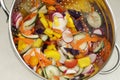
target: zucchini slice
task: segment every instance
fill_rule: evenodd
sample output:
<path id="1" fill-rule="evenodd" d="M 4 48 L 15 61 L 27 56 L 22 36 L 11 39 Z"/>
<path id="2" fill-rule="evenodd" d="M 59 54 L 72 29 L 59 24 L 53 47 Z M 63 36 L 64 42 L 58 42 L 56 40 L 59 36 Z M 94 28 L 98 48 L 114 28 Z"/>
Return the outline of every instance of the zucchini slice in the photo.
<path id="1" fill-rule="evenodd" d="M 104 42 L 102 40 L 101 42 L 99 42 L 98 46 L 92 51 L 95 53 L 101 50 L 104 46 Z"/>
<path id="2" fill-rule="evenodd" d="M 60 71 L 59 70 L 56 66 L 52 65 L 48 66 L 45 68 L 45 70 L 46 74 L 48 78 L 49 79 L 50 79 L 54 76 L 59 76 L 60 75 Z"/>
<path id="3" fill-rule="evenodd" d="M 102 22 L 102 20 L 100 14 L 96 11 L 95 11 L 91 13 L 87 16 L 87 21 L 90 26 L 94 28 L 99 28 L 101 26 Z"/>
<path id="4" fill-rule="evenodd" d="M 40 35 L 35 34 L 37 35 L 26 35 L 22 33 L 21 32 L 22 36 L 23 36 L 27 38 L 35 39 L 40 37 L 38 36 Z"/>

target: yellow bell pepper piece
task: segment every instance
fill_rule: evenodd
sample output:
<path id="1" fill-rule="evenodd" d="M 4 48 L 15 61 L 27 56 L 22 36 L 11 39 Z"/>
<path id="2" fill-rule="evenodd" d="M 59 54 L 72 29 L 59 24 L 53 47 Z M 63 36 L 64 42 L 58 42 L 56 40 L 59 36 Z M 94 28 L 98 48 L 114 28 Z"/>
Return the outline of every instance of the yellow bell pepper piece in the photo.
<path id="1" fill-rule="evenodd" d="M 27 46 L 27 44 L 25 44 L 25 42 L 21 40 L 19 40 L 18 45 L 18 50 L 20 51 L 24 50 Z"/>
<path id="2" fill-rule="evenodd" d="M 48 45 L 47 48 L 49 50 L 57 50 L 54 44 L 50 44 L 52 45 Z"/>
<path id="3" fill-rule="evenodd" d="M 40 20 L 44 27 L 47 28 L 48 28 L 48 24 L 47 20 L 44 15 L 43 13 L 39 13 Z"/>
<path id="4" fill-rule="evenodd" d="M 71 27 L 74 28 L 72 27 L 76 28 L 75 27 L 72 17 L 71 19 L 69 12 L 68 14 L 67 12 L 65 17 L 67 21 L 67 27 Z"/>
<path id="5" fill-rule="evenodd" d="M 52 40 L 56 40 L 59 39 L 55 36 L 53 36 L 49 39 Z"/>
<path id="6" fill-rule="evenodd" d="M 80 68 L 83 68 L 89 66 L 91 63 L 91 61 L 89 57 L 83 57 L 85 58 L 78 59 L 78 64 Z"/>
<path id="7" fill-rule="evenodd" d="M 47 19 L 47 23 L 48 22 L 50 28 L 52 28 L 53 23 L 51 23 L 53 22 Z"/>
<path id="8" fill-rule="evenodd" d="M 33 44 L 33 48 L 34 47 L 38 48 L 42 46 L 43 41 L 41 39 L 37 39 Z"/>
<path id="9" fill-rule="evenodd" d="M 49 28 L 46 28 L 44 32 L 44 33 L 50 37 L 52 37 L 53 32 L 54 31 Z"/>
<path id="10" fill-rule="evenodd" d="M 63 35 L 55 32 L 53 32 L 53 35 L 57 37 L 58 38 L 59 38 Z"/>
<path id="11" fill-rule="evenodd" d="M 59 52 L 55 50 L 45 50 L 44 53 L 47 58 L 52 58 L 57 61 L 59 61 L 61 58 L 61 56 Z"/>
<path id="12" fill-rule="evenodd" d="M 54 16 L 53 20 L 54 18 L 53 22 L 54 20 L 54 24 L 57 28 L 60 24 L 59 19 L 57 16 Z"/>

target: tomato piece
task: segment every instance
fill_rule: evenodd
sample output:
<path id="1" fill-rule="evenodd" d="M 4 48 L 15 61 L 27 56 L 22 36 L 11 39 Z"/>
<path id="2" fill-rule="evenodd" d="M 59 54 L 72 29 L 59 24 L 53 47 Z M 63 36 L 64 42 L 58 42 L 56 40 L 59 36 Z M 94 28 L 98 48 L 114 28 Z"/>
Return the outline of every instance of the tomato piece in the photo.
<path id="1" fill-rule="evenodd" d="M 66 60 L 64 64 L 65 64 L 66 67 L 71 68 L 75 67 L 77 65 L 78 61 L 75 59 L 70 59 Z"/>

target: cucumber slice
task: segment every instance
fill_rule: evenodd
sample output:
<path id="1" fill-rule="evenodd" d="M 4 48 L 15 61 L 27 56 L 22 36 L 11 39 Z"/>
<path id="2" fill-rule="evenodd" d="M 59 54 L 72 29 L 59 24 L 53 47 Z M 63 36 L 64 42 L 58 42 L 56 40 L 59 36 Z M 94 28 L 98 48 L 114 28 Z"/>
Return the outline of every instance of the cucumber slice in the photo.
<path id="1" fill-rule="evenodd" d="M 88 45 L 88 44 L 89 43 L 86 42 L 82 43 L 79 47 L 80 49 L 85 50 L 87 49 Z"/>
<path id="2" fill-rule="evenodd" d="M 96 11 L 95 11 L 91 13 L 90 13 L 87 18 L 88 23 L 91 27 L 95 28 L 99 28 L 101 26 L 102 22 L 100 14 Z"/>
<path id="3" fill-rule="evenodd" d="M 82 39 L 86 37 L 85 33 L 81 33 L 74 35 L 74 42 L 76 42 L 78 40 Z"/>
<path id="4" fill-rule="evenodd" d="M 43 68 L 42 73 L 45 78 L 49 78 L 48 77 L 46 73 L 46 70 L 44 69 Z"/>
<path id="5" fill-rule="evenodd" d="M 50 79 L 54 76 L 59 76 L 60 75 L 60 71 L 59 70 L 56 66 L 50 65 L 51 66 L 47 66 L 45 69 L 46 74 L 48 78 L 49 79 Z"/>
<path id="6" fill-rule="evenodd" d="M 59 80 L 69 80 L 69 79 L 64 77 L 60 77 Z"/>
<path id="7" fill-rule="evenodd" d="M 35 23 L 33 23 L 28 26 L 23 25 L 25 26 L 23 26 L 24 30 L 28 30 L 32 29 L 35 25 Z"/>
<path id="8" fill-rule="evenodd" d="M 39 36 L 37 35 L 26 35 L 22 33 L 22 37 L 23 35 L 24 37 L 34 39 L 39 38 Z"/>
<path id="9" fill-rule="evenodd" d="M 98 45 L 93 51 L 95 53 L 101 50 L 104 46 L 104 42 L 102 40 Z"/>
<path id="10" fill-rule="evenodd" d="M 83 68 L 79 68 L 79 71 L 74 75 L 76 76 L 80 75 L 83 71 Z"/>
<path id="11" fill-rule="evenodd" d="M 37 15 L 34 16 L 34 17 L 29 20 L 28 20 L 24 22 L 24 26 L 27 26 L 25 27 L 29 26 L 35 22 Z"/>
<path id="12" fill-rule="evenodd" d="M 38 13 L 45 13 L 43 14 L 47 13 L 47 8 L 45 4 L 44 6 L 43 6 L 39 9 Z"/>
<path id="13" fill-rule="evenodd" d="M 48 36 L 44 34 L 40 35 L 40 38 L 44 41 L 46 41 L 48 38 Z"/>
<path id="14" fill-rule="evenodd" d="M 33 26 L 34 28 L 35 23 L 34 23 L 37 17 L 37 14 L 30 19 L 26 21 L 25 21 L 23 25 L 24 25 L 24 29 L 26 30 L 30 30 Z M 37 10 L 32 13 L 37 13 L 38 11 Z"/>
<path id="15" fill-rule="evenodd" d="M 60 71 L 65 72 L 66 72 L 68 68 L 64 66 L 60 66 L 58 67 Z"/>

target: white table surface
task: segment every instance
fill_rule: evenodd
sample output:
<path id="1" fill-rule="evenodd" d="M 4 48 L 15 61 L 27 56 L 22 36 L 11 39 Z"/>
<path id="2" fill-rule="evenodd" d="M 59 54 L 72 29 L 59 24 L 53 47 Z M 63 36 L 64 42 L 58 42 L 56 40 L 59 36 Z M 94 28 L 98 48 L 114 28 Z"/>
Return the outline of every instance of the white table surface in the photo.
<path id="1" fill-rule="evenodd" d="M 6 22 L 6 16 L 2 10 L 0 7 L 0 80 L 42 80 L 36 76 L 27 69 L 18 59 L 15 55 L 15 53 L 12 48 L 10 43 L 8 29 L 8 24 Z M 120 32 L 120 0 L 108 0 L 109 3 L 113 11 L 115 17 L 116 23 L 116 42 L 120 47 L 120 40 L 119 42 L 120 38 L 119 36 Z M 120 80 L 120 66 L 116 71 L 110 74 L 105 75 L 101 75 L 98 73 L 97 75 L 90 79 L 88 80 Z M 113 65 L 115 64 L 116 58 L 116 51 L 114 50 L 113 54 L 110 60 L 104 69 L 104 70 L 109 68 Z M 5 1 L 7 5 L 7 6 L 9 10 L 12 2 L 12 0 L 5 0 Z"/>

